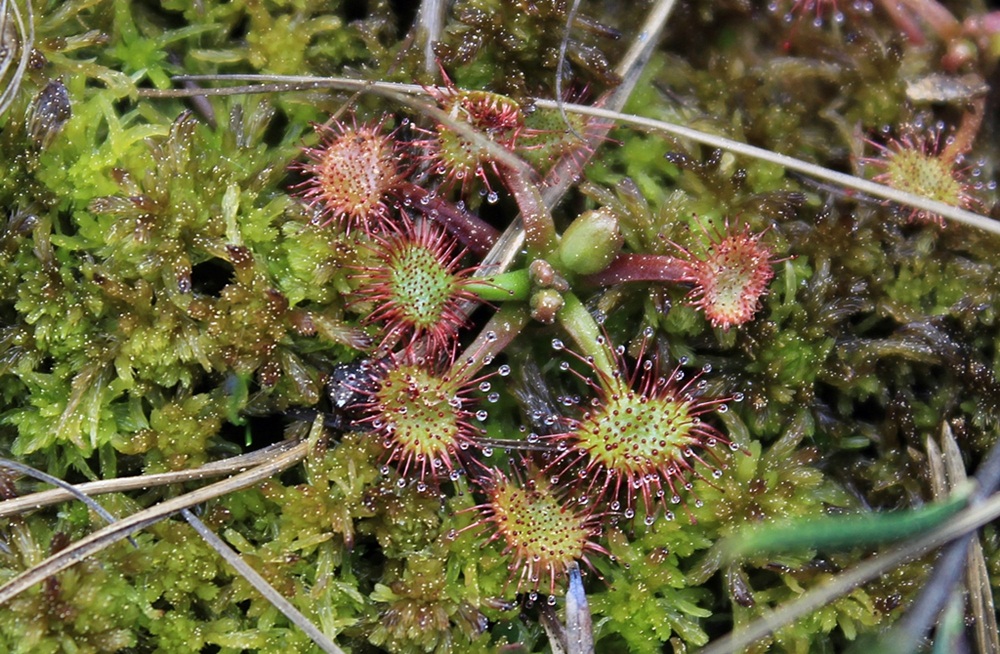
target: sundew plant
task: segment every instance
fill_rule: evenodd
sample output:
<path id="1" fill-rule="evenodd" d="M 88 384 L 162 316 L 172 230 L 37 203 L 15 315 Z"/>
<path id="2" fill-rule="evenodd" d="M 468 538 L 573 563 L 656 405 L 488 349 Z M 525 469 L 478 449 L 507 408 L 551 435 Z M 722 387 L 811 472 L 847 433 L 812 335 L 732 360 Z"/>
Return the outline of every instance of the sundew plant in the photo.
<path id="1" fill-rule="evenodd" d="M 1000 578 L 1000 495 L 1000 303 L 997 96 L 1000 14 L 979 2 L 681 1 L 458 0 L 448 2 L 0 0 L 0 650 L 26 653 L 461 652 L 560 653 L 931 651 L 1000 652 L 993 592 Z"/>

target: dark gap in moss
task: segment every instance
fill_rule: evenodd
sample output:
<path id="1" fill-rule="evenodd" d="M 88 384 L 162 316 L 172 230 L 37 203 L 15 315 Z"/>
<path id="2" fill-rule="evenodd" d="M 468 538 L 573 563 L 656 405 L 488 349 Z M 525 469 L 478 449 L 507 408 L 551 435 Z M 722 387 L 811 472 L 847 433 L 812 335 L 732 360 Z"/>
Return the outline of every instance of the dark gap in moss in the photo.
<path id="1" fill-rule="evenodd" d="M 143 474 L 145 467 L 145 462 L 144 455 L 126 455 L 119 452 L 115 454 L 117 458 L 116 463 L 119 476 L 125 476 Z"/>
<path id="2" fill-rule="evenodd" d="M 779 584 L 783 584 L 782 575 L 793 572 L 794 570 L 778 563 L 769 563 L 765 568 L 744 568 L 748 575 L 750 588 L 772 588 Z"/>
<path id="3" fill-rule="evenodd" d="M 174 30 L 183 28 L 189 26 L 189 22 L 185 17 L 183 11 L 175 11 L 170 9 L 160 2 L 142 2 L 144 3 L 137 3 L 142 5 L 146 13 L 146 18 L 165 30 Z"/>
<path id="4" fill-rule="evenodd" d="M 216 654 L 221 651 L 221 647 L 217 645 L 213 644 L 206 645 L 200 650 L 201 654 Z M 245 649 L 241 651 L 246 651 Z"/>
<path id="5" fill-rule="evenodd" d="M 191 267 L 191 287 L 193 292 L 200 294 L 218 298 L 225 287 L 233 281 L 235 272 L 231 263 L 220 258 L 214 257 Z"/>
<path id="6" fill-rule="evenodd" d="M 114 100 L 111 104 L 115 111 L 115 115 L 120 116 L 128 114 L 134 107 L 133 101 L 129 97 L 125 97 Z M 136 86 L 148 88 L 153 88 L 148 79 L 143 82 L 141 82 Z M 98 137 L 102 140 L 106 137 L 106 133 Z"/>
<path id="7" fill-rule="evenodd" d="M 913 371 L 911 384 L 904 391 L 913 399 L 918 399 L 929 401 L 944 387 L 951 387 L 955 384 L 947 366 L 935 364 L 924 367 L 918 367 Z"/>
<path id="8" fill-rule="evenodd" d="M 242 14 L 239 18 L 232 26 L 226 38 L 227 41 L 232 42 L 242 42 L 248 33 L 249 29 L 249 18 L 246 14 Z"/>
<path id="9" fill-rule="evenodd" d="M 843 421 L 863 421 L 873 424 L 878 424 L 885 417 L 885 408 L 874 396 L 864 400 L 851 399 L 844 396 L 841 390 L 835 386 L 820 380 L 816 380 L 813 389 L 814 394 L 813 411 L 814 416 L 822 428 L 822 433 L 832 434 L 841 431 Z"/>
<path id="10" fill-rule="evenodd" d="M 254 416 L 247 420 L 254 448 L 266 446 L 284 440 L 285 434 L 285 427 L 288 421 L 284 414 L 275 413 L 263 416 Z M 245 443 L 245 437 L 244 427 L 238 427 L 224 424 L 223 428 L 232 427 L 238 430 L 237 440 L 232 442 Z"/>
<path id="11" fill-rule="evenodd" d="M 387 560 L 379 543 L 373 535 L 359 533 L 355 537 L 355 543 L 351 557 L 355 560 L 351 567 L 364 586 L 373 587 L 371 580 L 377 580 L 381 575 Z"/>
<path id="12" fill-rule="evenodd" d="M 346 0 L 342 5 L 343 18 L 345 22 L 349 23 L 367 18 L 371 12 L 373 3 L 366 0 Z M 390 0 L 389 4 L 394 10 L 400 2 L 393 2 Z M 402 2 L 406 5 L 414 4 L 414 14 L 415 12 L 417 3 Z"/>
<path id="13" fill-rule="evenodd" d="M 261 136 L 261 142 L 271 148 L 276 148 L 281 146 L 285 143 L 285 138 L 289 130 L 290 123 L 287 115 L 282 111 L 276 111 L 273 116 L 268 122 Z"/>
<path id="14" fill-rule="evenodd" d="M 413 25 L 416 19 L 420 3 L 409 1 L 411 0 L 389 0 L 388 3 L 392 13 L 396 17 L 397 29 L 397 38 L 404 38 Z"/>
<path id="15" fill-rule="evenodd" d="M 863 400 L 855 400 L 852 404 L 853 407 L 848 418 L 856 421 L 872 423 L 880 423 L 885 419 L 886 413 L 885 407 L 875 397 L 870 397 Z"/>
<path id="16" fill-rule="evenodd" d="M 881 317 L 870 314 L 858 313 L 851 316 L 848 320 L 848 327 L 847 331 L 850 333 L 864 334 L 865 337 L 874 339 L 891 337 L 898 330 L 898 323 L 893 319 L 889 317 Z"/>
<path id="17" fill-rule="evenodd" d="M 76 235 L 78 231 L 76 223 L 72 216 L 71 212 L 67 211 L 58 211 L 54 217 L 54 232 L 64 236 L 70 237 Z M 78 271 L 78 267 L 74 265 L 73 270 Z"/>
<path id="18" fill-rule="evenodd" d="M 44 356 L 39 362 L 37 366 L 35 367 L 34 372 L 41 374 L 51 374 L 54 364 L 54 358 L 51 356 Z"/>
<path id="19" fill-rule="evenodd" d="M 277 475 L 274 479 L 279 482 L 285 487 L 291 487 L 303 484 L 309 484 L 310 482 L 305 475 L 305 471 L 300 468 L 293 467 L 283 471 Z M 249 532 L 245 531 L 244 536 L 251 538 Z"/>
<path id="20" fill-rule="evenodd" d="M 214 440 L 224 443 L 231 443 L 241 449 L 249 447 L 255 449 L 269 445 L 281 439 L 272 439 L 265 430 L 253 431 L 252 419 L 245 425 L 236 425 L 226 422 L 222 424 Z"/>

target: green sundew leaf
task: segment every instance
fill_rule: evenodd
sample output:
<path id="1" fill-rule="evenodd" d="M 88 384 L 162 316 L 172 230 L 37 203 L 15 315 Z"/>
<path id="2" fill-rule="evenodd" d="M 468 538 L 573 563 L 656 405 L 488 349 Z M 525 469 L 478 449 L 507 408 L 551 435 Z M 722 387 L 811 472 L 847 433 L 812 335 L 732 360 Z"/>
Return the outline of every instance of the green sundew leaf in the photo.
<path id="1" fill-rule="evenodd" d="M 971 485 L 955 492 L 949 499 L 912 510 L 844 516 L 834 516 L 790 521 L 764 527 L 754 527 L 731 539 L 725 548 L 730 560 L 757 554 L 786 552 L 803 549 L 813 549 L 827 551 L 892 542 L 931 530 L 965 507 L 971 490 Z"/>

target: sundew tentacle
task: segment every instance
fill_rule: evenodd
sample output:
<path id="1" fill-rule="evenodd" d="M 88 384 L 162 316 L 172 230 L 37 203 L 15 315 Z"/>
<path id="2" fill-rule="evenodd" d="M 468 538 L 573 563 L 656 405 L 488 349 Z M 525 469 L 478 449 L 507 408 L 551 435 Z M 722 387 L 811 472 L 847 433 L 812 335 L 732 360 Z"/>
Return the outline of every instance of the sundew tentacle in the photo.
<path id="1" fill-rule="evenodd" d="M 599 383 L 588 384 L 596 391 L 589 409 L 573 421 L 572 429 L 546 438 L 555 442 L 559 452 L 545 468 L 552 478 L 578 484 L 580 497 L 605 501 L 613 511 L 622 511 L 626 518 L 634 517 L 636 500 L 641 497 L 647 521 L 653 521 L 659 505 L 668 519 L 673 517 L 672 506 L 684 503 L 683 494 L 692 490 L 692 477 L 704 478 L 703 467 L 715 478 L 725 466 L 715 448 L 720 444 L 733 446 L 718 429 L 703 420 L 705 414 L 727 410 L 727 402 L 743 399 L 740 395 L 718 398 L 701 397 L 707 382 L 701 378 L 711 370 L 707 367 L 689 378 L 682 367 L 687 361 L 683 360 L 668 374 L 662 374 L 654 358 L 644 358 L 645 345 L 636 366 L 629 368 L 624 361 L 624 347 L 616 348 L 618 370 L 610 376 L 597 372 Z"/>
<path id="2" fill-rule="evenodd" d="M 593 569 L 588 556 L 595 553 L 608 555 L 608 551 L 595 540 L 601 533 L 601 515 L 594 512 L 594 508 L 569 500 L 536 469 L 529 466 L 527 473 L 520 473 L 516 467 L 513 479 L 498 469 L 492 469 L 489 475 L 479 480 L 488 501 L 473 508 L 480 513 L 480 518 L 461 531 L 489 529 L 493 531 L 486 542 L 502 541 L 504 554 L 510 556 L 508 584 L 514 583 L 516 591 L 528 590 L 533 594 L 545 588 L 553 600 L 559 580 L 564 579 L 575 563 L 580 562 Z"/>
<path id="3" fill-rule="evenodd" d="M 966 181 L 968 170 L 961 165 L 963 152 L 955 152 L 948 139 L 942 139 L 943 126 L 939 125 L 929 130 L 922 130 L 918 125 L 905 125 L 898 139 L 892 139 L 883 145 L 870 140 L 866 141 L 878 150 L 878 156 L 863 158 L 863 162 L 871 165 L 880 171 L 872 180 L 897 189 L 965 209 L 975 208 L 979 203 L 973 192 L 972 186 Z M 908 220 L 915 223 L 944 225 L 944 218 L 940 215 L 913 207 L 906 215 Z"/>
<path id="4" fill-rule="evenodd" d="M 359 423 L 370 427 L 385 449 L 387 464 L 396 463 L 401 475 L 400 482 L 405 485 L 407 478 L 418 477 L 420 487 L 444 475 L 454 477 L 460 468 L 459 452 L 475 445 L 475 438 L 482 432 L 473 422 L 480 419 L 472 409 L 474 404 L 473 396 L 480 381 L 449 374 L 451 363 L 444 357 L 429 359 L 417 356 L 411 348 L 384 359 L 373 365 L 368 379 L 357 386 L 363 398 L 352 408 L 364 414 Z"/>
<path id="5" fill-rule="evenodd" d="M 373 234 L 368 248 L 375 262 L 362 268 L 354 277 L 360 283 L 351 305 L 375 305 L 364 322 L 382 324 L 386 334 L 383 345 L 390 340 L 407 339 L 410 345 L 424 336 L 433 350 L 444 350 L 467 321 L 462 309 L 463 304 L 478 297 L 466 287 L 472 282 L 473 268 L 460 268 L 465 251 L 458 251 L 458 243 L 439 227 L 427 221 L 414 222 L 404 213 L 398 223 L 387 223 L 383 234 Z"/>
<path id="6" fill-rule="evenodd" d="M 697 253 L 678 246 L 688 260 L 687 270 L 682 274 L 682 280 L 693 283 L 694 287 L 689 295 L 691 303 L 701 309 L 711 324 L 724 330 L 747 323 L 753 319 L 774 275 L 773 265 L 785 259 L 774 259 L 772 249 L 761 241 L 765 232 L 754 234 L 748 225 L 741 230 L 732 228 L 727 220 L 723 230 L 710 229 L 699 222 L 705 240 Z"/>
<path id="7" fill-rule="evenodd" d="M 519 104 L 509 97 L 486 91 L 474 91 L 457 89 L 445 75 L 445 87 L 428 87 L 427 91 L 451 118 L 467 124 L 488 139 L 509 151 L 513 151 L 519 134 L 524 127 L 524 118 Z M 487 170 L 492 171 L 496 177 L 501 177 L 496 161 L 488 150 L 443 123 L 439 123 L 431 130 L 421 130 L 427 137 L 414 143 L 429 152 L 425 158 L 431 169 L 444 177 L 448 185 L 459 184 L 465 193 L 473 179 L 481 180 L 486 190 L 487 200 L 492 203 L 498 199 L 498 195 L 492 187 Z"/>
<path id="8" fill-rule="evenodd" d="M 358 227 L 367 232 L 375 231 L 388 217 L 391 201 L 404 177 L 399 167 L 394 134 L 382 134 L 385 117 L 377 122 L 347 125 L 335 120 L 331 126 L 320 125 L 316 128 L 323 135 L 319 146 L 303 149 L 308 161 L 292 163 L 291 168 L 306 174 L 306 179 L 294 187 L 305 202 L 315 210 L 318 224 L 339 223 L 347 233 Z"/>

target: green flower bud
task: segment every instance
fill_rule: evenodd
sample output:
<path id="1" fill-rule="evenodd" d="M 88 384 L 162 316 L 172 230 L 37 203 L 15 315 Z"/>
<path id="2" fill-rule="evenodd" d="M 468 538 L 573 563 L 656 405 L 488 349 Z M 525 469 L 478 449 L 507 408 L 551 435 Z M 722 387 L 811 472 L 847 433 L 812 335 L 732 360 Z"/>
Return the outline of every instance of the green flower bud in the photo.
<path id="1" fill-rule="evenodd" d="M 558 248 L 558 256 L 565 270 L 582 275 L 593 274 L 604 270 L 615 258 L 619 252 L 623 242 L 617 218 L 610 210 L 599 209 L 586 212 L 578 217 L 567 229 L 563 235 Z"/>

